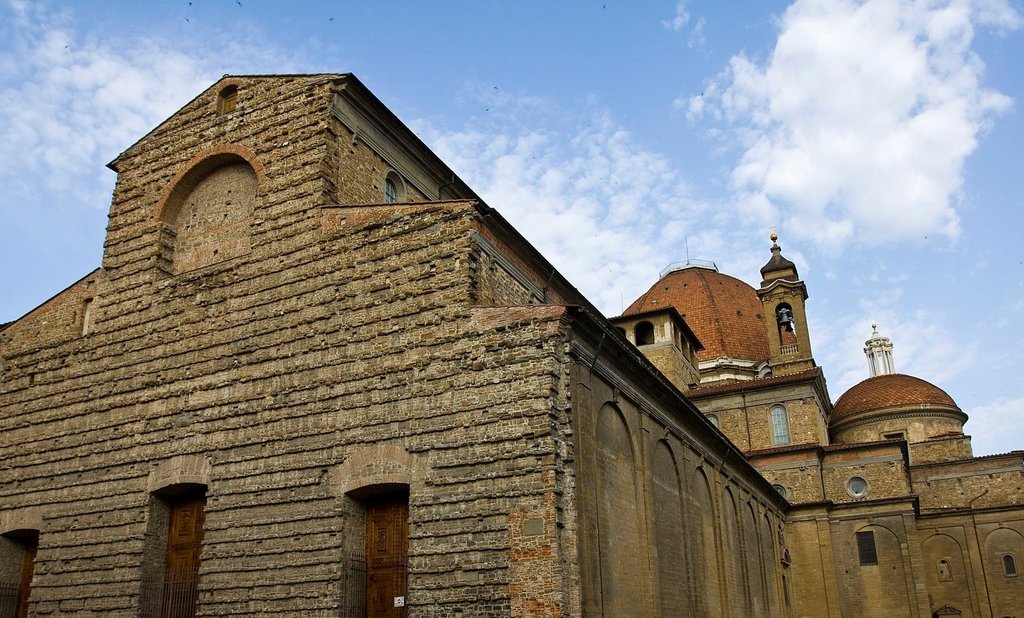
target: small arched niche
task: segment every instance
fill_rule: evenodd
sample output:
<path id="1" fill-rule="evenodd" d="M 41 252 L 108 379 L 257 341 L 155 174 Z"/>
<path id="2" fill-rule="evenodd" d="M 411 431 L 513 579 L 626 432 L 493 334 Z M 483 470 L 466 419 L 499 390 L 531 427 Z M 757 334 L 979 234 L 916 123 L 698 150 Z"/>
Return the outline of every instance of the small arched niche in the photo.
<path id="1" fill-rule="evenodd" d="M 158 265 L 165 274 L 176 274 L 189 271 L 243 255 L 250 250 L 250 233 L 259 181 L 256 171 L 247 159 L 235 152 L 220 152 L 202 159 L 173 179 L 160 210 L 160 249 Z"/>
<path id="2" fill-rule="evenodd" d="M 636 324 L 635 329 L 635 333 L 636 345 L 649 345 L 655 343 L 655 333 L 653 324 L 647 321 L 643 321 Z"/>

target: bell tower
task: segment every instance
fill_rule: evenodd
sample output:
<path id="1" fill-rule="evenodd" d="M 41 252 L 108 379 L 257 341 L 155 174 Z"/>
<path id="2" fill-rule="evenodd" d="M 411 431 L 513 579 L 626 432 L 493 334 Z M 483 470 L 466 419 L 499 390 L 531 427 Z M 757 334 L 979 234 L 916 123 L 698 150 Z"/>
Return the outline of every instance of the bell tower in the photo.
<path id="1" fill-rule="evenodd" d="M 762 282 L 757 294 L 764 307 L 763 317 L 768 336 L 770 356 L 769 363 L 774 375 L 786 375 L 815 367 L 811 348 L 805 310 L 805 302 L 808 296 L 805 284 L 799 278 L 796 265 L 781 254 L 781 247 L 777 244 L 778 234 L 772 233 L 771 259 L 760 270 Z"/>

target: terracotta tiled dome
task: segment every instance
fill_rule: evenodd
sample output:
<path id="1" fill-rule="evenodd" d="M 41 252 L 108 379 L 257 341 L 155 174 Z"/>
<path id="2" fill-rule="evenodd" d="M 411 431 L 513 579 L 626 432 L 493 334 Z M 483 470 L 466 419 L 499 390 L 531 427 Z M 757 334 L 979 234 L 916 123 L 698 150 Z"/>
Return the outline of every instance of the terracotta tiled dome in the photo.
<path id="1" fill-rule="evenodd" d="M 727 356 L 731 358 L 755 361 L 766 361 L 769 356 L 768 340 L 762 317 L 763 307 L 754 289 L 742 281 L 708 268 L 692 267 L 669 272 L 624 311 L 624 316 L 672 306 L 679 312 L 705 347 L 697 353 L 698 360 L 711 360 Z"/>
<path id="2" fill-rule="evenodd" d="M 832 416 L 832 422 L 864 412 L 907 406 L 923 408 L 936 408 L 960 410 L 953 399 L 942 389 L 920 378 L 902 374 L 887 374 L 868 378 L 849 389 L 835 403 Z"/>

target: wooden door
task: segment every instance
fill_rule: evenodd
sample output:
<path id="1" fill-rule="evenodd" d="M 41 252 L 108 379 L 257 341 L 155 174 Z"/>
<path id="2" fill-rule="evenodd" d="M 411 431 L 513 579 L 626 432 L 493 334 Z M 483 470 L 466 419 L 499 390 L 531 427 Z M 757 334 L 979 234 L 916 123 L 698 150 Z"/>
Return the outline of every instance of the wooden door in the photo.
<path id="1" fill-rule="evenodd" d="M 408 543 L 408 494 L 398 494 L 376 500 L 368 504 L 366 510 L 366 614 L 367 618 L 404 618 L 406 587 Z"/>
<path id="2" fill-rule="evenodd" d="M 24 618 L 28 616 L 29 599 L 31 583 L 38 546 L 38 540 L 32 539 L 24 545 L 22 564 L 19 586 L 18 602 L 16 614 L 17 618 Z"/>
<path id="3" fill-rule="evenodd" d="M 205 497 L 190 497 L 171 504 L 164 588 L 162 618 L 191 618 L 195 616 L 197 599 L 199 562 L 203 533 Z"/>

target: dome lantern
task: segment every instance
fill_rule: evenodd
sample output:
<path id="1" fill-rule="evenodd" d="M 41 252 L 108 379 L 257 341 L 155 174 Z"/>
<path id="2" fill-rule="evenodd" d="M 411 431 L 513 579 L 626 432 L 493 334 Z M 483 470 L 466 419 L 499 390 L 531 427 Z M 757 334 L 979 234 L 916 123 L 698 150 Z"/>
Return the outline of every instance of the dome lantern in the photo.
<path id="1" fill-rule="evenodd" d="M 871 326 L 873 330 L 871 337 L 865 342 L 865 346 L 863 350 L 867 358 L 869 367 L 870 377 L 885 375 L 896 373 L 894 365 L 893 349 L 893 345 L 889 339 L 879 334 L 877 330 L 877 323 L 873 322 Z"/>

